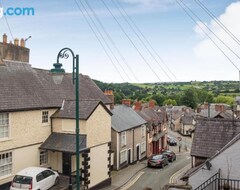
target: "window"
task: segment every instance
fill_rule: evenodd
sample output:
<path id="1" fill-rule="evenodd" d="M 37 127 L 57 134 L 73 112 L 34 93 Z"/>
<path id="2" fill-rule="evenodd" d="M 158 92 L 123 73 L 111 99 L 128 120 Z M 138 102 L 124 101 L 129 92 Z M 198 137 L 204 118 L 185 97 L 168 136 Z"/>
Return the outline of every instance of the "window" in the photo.
<path id="1" fill-rule="evenodd" d="M 10 175 L 12 171 L 12 152 L 8 152 L 0 154 L 0 177 L 7 176 L 5 175 Z"/>
<path id="2" fill-rule="evenodd" d="M 46 170 L 42 172 L 42 173 L 44 177 L 45 178 L 46 178 L 54 174 L 53 172 L 49 170 Z"/>
<path id="3" fill-rule="evenodd" d="M 142 142 L 141 145 L 141 154 L 143 154 L 146 150 L 146 142 Z"/>
<path id="4" fill-rule="evenodd" d="M 0 139 L 3 138 L 8 138 L 9 136 L 9 114 L 7 113 L 0 113 Z"/>
<path id="5" fill-rule="evenodd" d="M 127 131 L 121 133 L 121 146 L 125 146 L 126 144 L 126 132 Z"/>
<path id="6" fill-rule="evenodd" d="M 48 123 L 48 111 L 43 111 L 42 114 L 42 123 Z"/>
<path id="7" fill-rule="evenodd" d="M 127 161 L 127 150 L 123 150 L 125 151 L 121 151 L 120 154 L 120 164 L 121 164 Z"/>
<path id="8" fill-rule="evenodd" d="M 46 151 L 40 151 L 40 165 L 44 165 L 48 164 L 48 152 Z"/>
<path id="9" fill-rule="evenodd" d="M 39 173 L 36 177 L 36 181 L 38 182 L 44 179 L 44 177 L 42 173 L 43 172 Z"/>
<path id="10" fill-rule="evenodd" d="M 146 133 L 146 130 L 145 125 L 142 125 L 141 128 L 141 133 L 142 137 L 145 137 Z"/>

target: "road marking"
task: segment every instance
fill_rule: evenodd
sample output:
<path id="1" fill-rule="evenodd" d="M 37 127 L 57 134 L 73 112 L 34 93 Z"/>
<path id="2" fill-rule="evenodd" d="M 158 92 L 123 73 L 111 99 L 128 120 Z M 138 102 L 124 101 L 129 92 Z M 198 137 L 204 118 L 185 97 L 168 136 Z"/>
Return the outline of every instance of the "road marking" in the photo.
<path id="1" fill-rule="evenodd" d="M 189 167 L 190 169 L 190 164 L 187 165 L 183 168 L 182 168 L 175 173 L 170 177 L 169 183 L 174 183 L 174 180 L 175 176 L 179 175 L 179 174 L 183 172 L 181 171 L 185 171 L 185 169 Z"/>
<path id="2" fill-rule="evenodd" d="M 124 186 L 119 189 L 121 190 L 126 190 L 131 187 L 135 182 L 136 184 L 136 181 L 144 174 L 143 170 L 142 172 L 139 172 L 137 176 L 132 180 L 128 183 L 124 185 Z"/>

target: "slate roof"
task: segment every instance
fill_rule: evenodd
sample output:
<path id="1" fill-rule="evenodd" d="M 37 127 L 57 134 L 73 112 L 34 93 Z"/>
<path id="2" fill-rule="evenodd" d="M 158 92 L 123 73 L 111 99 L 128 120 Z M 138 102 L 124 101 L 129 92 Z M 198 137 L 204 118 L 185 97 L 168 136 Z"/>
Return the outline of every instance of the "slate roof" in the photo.
<path id="1" fill-rule="evenodd" d="M 229 110 L 223 111 L 215 111 L 215 109 L 210 109 L 210 118 L 214 118 L 219 117 L 227 119 L 231 119 L 233 117 L 232 113 L 233 112 Z M 208 113 L 209 114 L 207 109 L 205 110 L 201 110 L 201 112 L 197 114 L 198 116 L 203 117 L 208 117 Z"/>
<path id="2" fill-rule="evenodd" d="M 197 121 L 195 132 L 192 144 L 191 153 L 192 156 L 196 156 L 200 157 L 209 158 L 222 148 L 229 142 L 238 134 L 240 133 L 240 121 L 236 120 L 235 121 L 228 119 L 222 119 L 198 118 Z"/>
<path id="3" fill-rule="evenodd" d="M 137 127 L 141 126 L 142 124 L 146 124 L 146 121 L 140 116 L 131 108 L 125 105 L 116 105 L 112 111 L 113 115 L 111 118 L 112 123 L 112 127 L 115 131 L 120 132 L 124 131 Z"/>
<path id="4" fill-rule="evenodd" d="M 0 94 L 0 112 L 11 111 L 31 109 L 41 109 L 46 108 L 61 107 L 62 101 L 65 99 L 75 99 L 75 87 L 72 83 L 72 78 L 71 74 L 65 74 L 61 84 L 57 85 L 53 81 L 51 73 L 47 70 L 39 69 L 32 68 L 30 64 L 18 62 L 11 61 L 4 61 L 4 64 L 1 64 L 0 69 L 0 85 L 1 89 Z M 80 80 L 79 84 L 80 88 L 79 92 L 80 100 L 90 99 L 93 100 L 101 100 L 105 104 L 110 104 L 111 102 L 97 86 L 88 76 L 80 74 Z M 51 65 L 48 67 L 51 68 Z"/>
<path id="5" fill-rule="evenodd" d="M 212 157 L 207 160 L 210 161 L 211 161 L 211 160 L 219 155 L 225 150 L 230 147 L 238 141 L 240 140 L 240 133 L 238 133 L 235 137 L 228 142 L 225 146 L 215 153 Z M 190 169 L 185 173 L 181 179 L 186 179 L 193 175 L 195 173 L 199 170 L 203 168 L 204 166 L 205 168 L 205 162 L 196 167 Z"/>
<path id="6" fill-rule="evenodd" d="M 182 121 L 183 125 L 192 125 L 193 123 L 193 117 L 191 116 L 185 116 L 185 115 L 181 118 L 181 123 Z"/>
<path id="7" fill-rule="evenodd" d="M 41 143 L 40 149 L 49 150 L 53 151 L 70 153 L 74 154 L 76 151 L 76 136 L 75 134 L 57 133 L 52 133 L 45 141 L 42 145 Z M 86 148 L 86 135 L 79 135 L 79 150 L 80 152 L 85 150 Z"/>
<path id="8" fill-rule="evenodd" d="M 111 115 L 113 114 L 111 112 L 101 101 L 97 100 L 81 100 L 79 103 L 79 118 L 83 120 L 87 120 L 98 106 L 98 105 L 102 105 L 105 110 Z M 56 112 L 52 117 L 55 118 L 64 118 L 75 119 L 76 117 L 76 107 L 75 100 L 65 100 L 67 101 L 63 101 L 61 109 Z"/>

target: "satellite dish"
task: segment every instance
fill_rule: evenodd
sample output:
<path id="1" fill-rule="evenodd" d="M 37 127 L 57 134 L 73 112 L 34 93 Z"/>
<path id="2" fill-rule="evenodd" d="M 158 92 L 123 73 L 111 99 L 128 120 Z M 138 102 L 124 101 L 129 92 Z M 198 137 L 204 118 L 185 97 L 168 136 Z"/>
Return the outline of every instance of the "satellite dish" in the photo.
<path id="1" fill-rule="evenodd" d="M 213 166 L 212 165 L 209 161 L 205 161 L 207 162 L 205 163 L 208 170 L 211 170 L 209 169 Z"/>

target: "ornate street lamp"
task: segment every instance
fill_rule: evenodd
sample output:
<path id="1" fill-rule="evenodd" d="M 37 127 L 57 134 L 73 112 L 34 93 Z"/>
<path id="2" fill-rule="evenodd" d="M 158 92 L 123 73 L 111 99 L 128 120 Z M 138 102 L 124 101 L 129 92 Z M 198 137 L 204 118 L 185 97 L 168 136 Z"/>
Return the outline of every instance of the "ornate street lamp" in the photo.
<path id="1" fill-rule="evenodd" d="M 80 173 L 79 169 L 80 165 L 79 148 L 79 103 L 79 55 L 77 55 L 75 56 L 74 52 L 69 48 L 63 48 L 58 54 L 57 59 L 57 63 L 55 63 L 53 64 L 54 68 L 50 70 L 53 75 L 53 79 L 56 84 L 60 84 L 62 81 L 63 77 L 65 73 L 65 70 L 61 68 L 63 64 L 59 63 L 59 58 L 66 59 L 70 58 L 69 57 L 68 51 L 69 52 L 72 54 L 73 60 L 73 73 L 72 71 L 73 77 L 73 84 L 75 85 L 76 103 L 76 130 L 75 128 L 76 132 L 76 180 L 77 190 L 80 190 Z"/>

